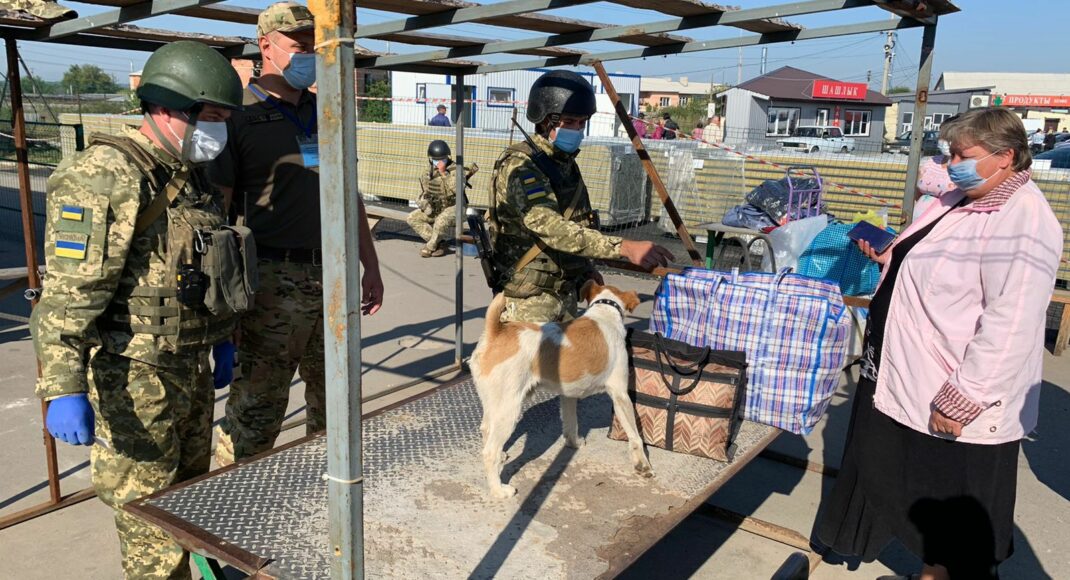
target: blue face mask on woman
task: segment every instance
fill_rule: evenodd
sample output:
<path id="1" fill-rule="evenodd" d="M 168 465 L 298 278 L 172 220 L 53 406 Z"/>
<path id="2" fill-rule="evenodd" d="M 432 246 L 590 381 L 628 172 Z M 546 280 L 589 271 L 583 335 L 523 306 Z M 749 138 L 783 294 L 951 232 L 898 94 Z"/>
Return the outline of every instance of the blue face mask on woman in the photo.
<path id="1" fill-rule="evenodd" d="M 977 171 L 978 162 L 997 154 L 993 152 L 988 155 L 980 159 L 967 159 L 948 165 L 948 175 L 952 182 L 959 188 L 965 191 L 974 190 L 981 186 L 992 177 L 986 178 L 979 175 Z"/>
<path id="2" fill-rule="evenodd" d="M 567 153 L 573 153 L 578 149 L 583 140 L 584 136 L 583 131 L 572 129 L 558 128 L 554 139 L 553 144 L 556 148 Z"/>

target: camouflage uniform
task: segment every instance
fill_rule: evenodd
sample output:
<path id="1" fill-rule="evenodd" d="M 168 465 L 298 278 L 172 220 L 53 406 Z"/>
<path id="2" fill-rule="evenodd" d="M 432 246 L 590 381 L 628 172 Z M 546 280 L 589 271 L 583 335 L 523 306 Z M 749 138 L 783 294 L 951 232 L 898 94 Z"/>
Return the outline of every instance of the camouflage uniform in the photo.
<path id="1" fill-rule="evenodd" d="M 113 509 L 123 555 L 123 568 L 127 578 L 190 578 L 186 552 L 163 531 L 122 511 L 123 504 L 209 470 L 213 393 L 207 361 L 207 345 L 230 334 L 234 321 L 214 318 L 204 310 L 179 305 L 174 297 L 175 280 L 170 259 L 185 261 L 169 234 L 184 211 L 204 226 L 223 223 L 217 200 L 197 170 L 167 212 L 139 234 L 134 231 L 137 218 L 178 167 L 177 161 L 136 130 L 128 127 L 122 134 L 140 154 L 138 163 L 116 148 L 94 139 L 88 149 L 60 165 L 48 181 L 45 253 L 48 272 L 42 297 L 33 314 L 31 329 L 41 369 L 36 395 L 46 399 L 87 392 L 95 414 L 95 434 L 111 445 L 91 448 L 92 482 L 100 498 Z M 182 341 L 179 328 L 195 327 L 203 340 Z"/>
<path id="2" fill-rule="evenodd" d="M 425 250 L 434 251 L 443 239 L 447 238 L 454 231 L 455 217 L 453 209 L 456 204 L 456 175 L 457 165 L 451 162 L 446 168 L 446 173 L 442 174 L 436 167 L 422 174 L 420 178 L 421 193 L 417 200 L 418 209 L 409 214 L 407 222 L 418 235 L 426 241 Z"/>
<path id="3" fill-rule="evenodd" d="M 77 12 L 69 8 L 62 6 L 55 2 L 47 0 L 0 0 L 0 9 L 9 10 L 23 11 L 42 19 L 49 20 L 61 20 L 77 17 Z"/>
<path id="4" fill-rule="evenodd" d="M 325 374 L 324 367 L 322 265 L 270 260 L 259 260 L 259 285 L 253 310 L 242 318 L 238 365 L 241 373 L 232 384 L 226 407 L 226 415 L 217 431 L 219 438 L 215 454 L 219 464 L 224 465 L 271 449 L 280 431 L 289 399 L 290 387 L 296 370 L 305 384 L 306 433 L 315 433 L 326 428 Z"/>
<path id="5" fill-rule="evenodd" d="M 507 272 L 513 269 L 525 253 L 538 242 L 543 246 L 543 253 L 524 268 L 508 277 L 504 291 L 507 298 L 503 321 L 545 322 L 570 320 L 577 315 L 577 291 L 584 278 L 594 269 L 591 259 L 619 259 L 622 238 L 604 235 L 591 227 L 591 209 L 576 157 L 578 152 L 571 154 L 556 150 L 546 138 L 534 134 L 533 143 L 553 160 L 567 185 L 560 191 L 555 191 L 549 180 L 524 151 L 525 144 L 509 148 L 497 162 L 492 182 L 494 207 L 490 213 L 490 231 L 499 268 Z M 563 216 L 576 195 L 582 196 L 570 220 Z"/>

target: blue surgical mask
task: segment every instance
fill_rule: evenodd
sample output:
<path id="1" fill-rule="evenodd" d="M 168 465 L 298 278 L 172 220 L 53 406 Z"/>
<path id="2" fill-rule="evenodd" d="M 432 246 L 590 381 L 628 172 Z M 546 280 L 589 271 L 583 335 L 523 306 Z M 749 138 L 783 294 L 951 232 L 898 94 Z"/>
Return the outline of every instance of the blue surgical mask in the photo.
<path id="1" fill-rule="evenodd" d="M 582 143 L 584 136 L 583 131 L 572 129 L 558 128 L 554 139 L 553 144 L 556 148 L 567 153 L 572 153 L 576 151 Z"/>
<path id="2" fill-rule="evenodd" d="M 316 70 L 315 55 L 306 53 L 290 53 L 290 63 L 283 69 L 279 70 L 279 67 L 272 62 L 272 64 L 282 75 L 287 83 L 291 85 L 294 89 L 303 90 L 309 88 L 316 82 Z M 275 47 L 281 49 L 278 45 L 272 42 Z"/>
<path id="3" fill-rule="evenodd" d="M 291 56 L 290 64 L 283 71 L 283 76 L 287 83 L 296 89 L 306 89 L 312 86 L 316 81 L 316 63 L 314 54 L 296 53 Z"/>
<path id="4" fill-rule="evenodd" d="M 979 175 L 977 171 L 977 165 L 980 161 L 992 156 L 996 153 L 994 152 L 980 159 L 967 159 L 948 165 L 948 175 L 952 182 L 959 188 L 965 191 L 977 189 L 992 177 L 986 178 Z"/>

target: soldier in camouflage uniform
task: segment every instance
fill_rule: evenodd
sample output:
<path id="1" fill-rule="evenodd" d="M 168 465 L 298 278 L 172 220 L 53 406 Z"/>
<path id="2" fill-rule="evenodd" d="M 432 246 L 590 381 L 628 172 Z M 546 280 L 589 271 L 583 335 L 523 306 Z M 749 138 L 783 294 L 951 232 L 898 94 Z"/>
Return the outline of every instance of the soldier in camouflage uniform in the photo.
<path id="1" fill-rule="evenodd" d="M 454 229 L 455 221 L 455 214 L 453 210 L 456 204 L 456 173 L 457 167 L 450 158 L 450 150 L 446 141 L 436 140 L 431 142 L 428 148 L 428 156 L 431 167 L 422 173 L 420 179 L 420 194 L 417 200 L 418 208 L 408 216 L 407 223 L 426 243 L 420 253 L 422 257 L 439 257 L 444 255 L 443 240 L 449 236 Z M 478 165 L 466 169 L 466 179 L 478 171 Z"/>
<path id="2" fill-rule="evenodd" d="M 174 42 L 157 50 L 146 63 L 138 92 L 145 114 L 140 129 L 126 128 L 119 136 L 93 135 L 88 148 L 60 165 L 48 181 L 45 253 L 48 272 L 41 300 L 33 312 L 31 330 L 41 370 L 36 394 L 50 402 L 45 423 L 52 436 L 71 444 L 91 445 L 92 482 L 100 499 L 114 509 L 126 578 L 190 578 L 187 554 L 169 535 L 120 509 L 126 503 L 209 470 L 213 395 L 207 361 L 208 347 L 232 333 L 237 316 L 210 314 L 202 293 L 200 302 L 180 292 L 179 272 L 186 277 L 200 261 L 196 231 L 210 235 L 224 223 L 219 197 L 196 166 L 222 149 L 229 109 L 240 106 L 241 82 L 226 58 L 200 42 Z"/>
<path id="3" fill-rule="evenodd" d="M 649 242 L 637 242 L 603 234 L 593 227 L 593 214 L 576 158 L 587 121 L 596 110 L 593 88 L 583 77 L 571 71 L 553 71 L 543 74 L 533 85 L 528 98 L 527 119 L 537 127 L 531 140 L 512 145 L 496 162 L 491 195 L 493 202 L 489 212 L 490 230 L 497 270 L 504 273 L 504 292 L 507 299 L 502 321 L 523 321 L 539 323 L 570 320 L 577 315 L 577 290 L 587 278 L 601 280 L 591 259 L 624 259 L 648 269 L 665 264 L 673 257 L 666 249 Z"/>
<path id="4" fill-rule="evenodd" d="M 306 434 L 326 428 L 323 305 L 318 142 L 315 94 L 307 89 L 315 82 L 314 19 L 308 8 L 292 2 L 278 2 L 265 9 L 258 18 L 258 42 L 262 57 L 261 76 L 249 83 L 243 96 L 244 109 L 227 120 L 231 138 L 226 149 L 210 168 L 211 177 L 229 199 L 239 224 L 249 227 L 256 237 L 260 286 L 254 307 L 242 317 L 238 350 L 239 375 L 231 385 L 225 415 L 219 426 L 215 455 L 220 466 L 271 449 L 280 431 L 296 370 L 304 382 Z M 373 315 L 382 305 L 383 289 L 376 252 L 360 196 L 360 259 L 363 267 L 361 312 Z"/>

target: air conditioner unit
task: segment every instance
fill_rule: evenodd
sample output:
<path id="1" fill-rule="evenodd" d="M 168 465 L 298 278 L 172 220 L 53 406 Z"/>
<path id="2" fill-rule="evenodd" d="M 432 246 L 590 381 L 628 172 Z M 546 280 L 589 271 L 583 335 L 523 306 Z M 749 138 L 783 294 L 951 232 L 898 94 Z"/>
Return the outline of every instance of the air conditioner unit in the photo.
<path id="1" fill-rule="evenodd" d="M 971 95 L 969 102 L 969 108 L 976 108 L 987 107 L 989 104 L 989 95 Z"/>

